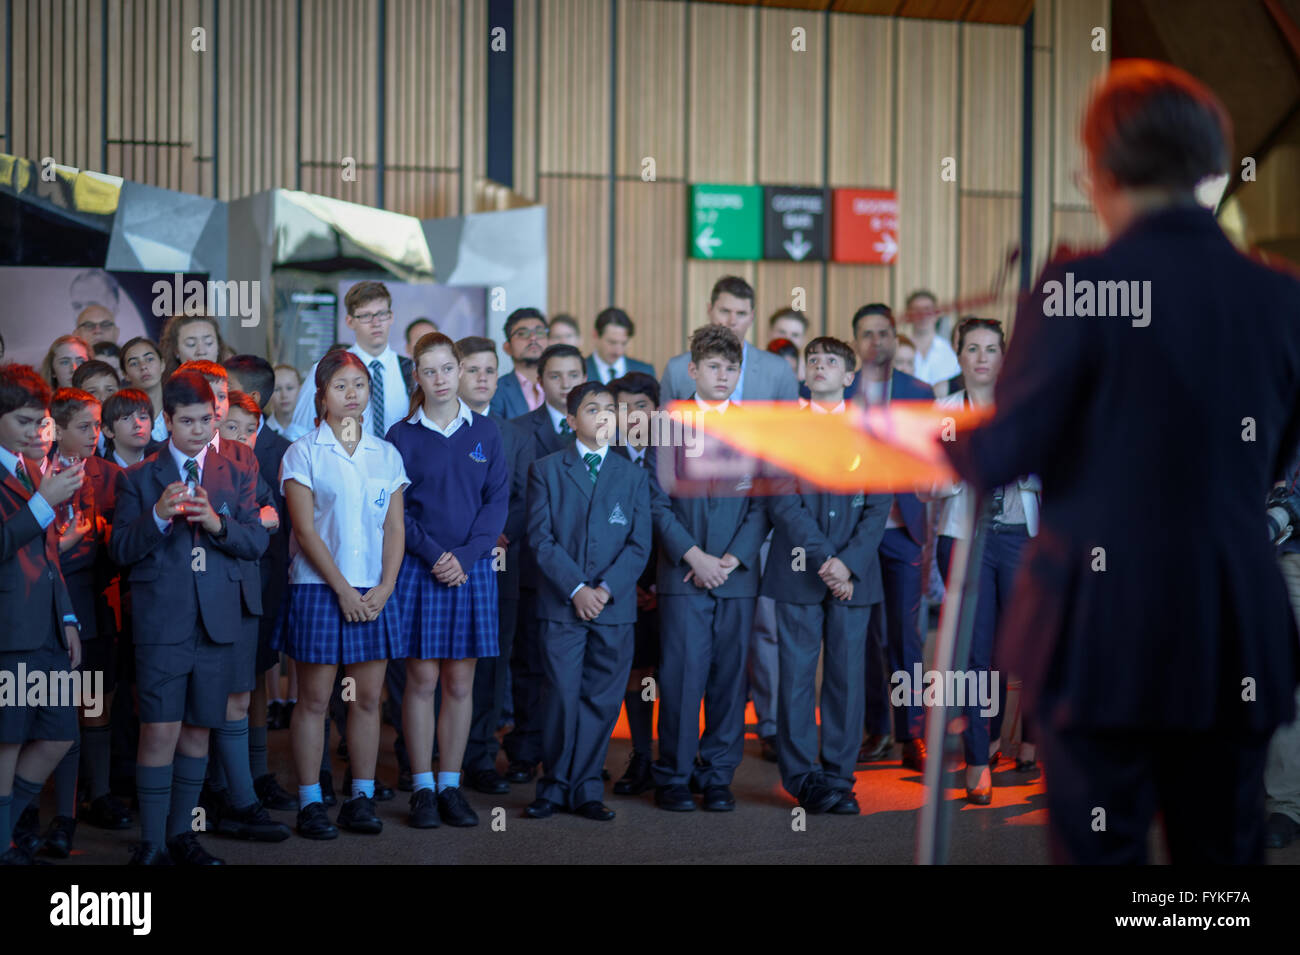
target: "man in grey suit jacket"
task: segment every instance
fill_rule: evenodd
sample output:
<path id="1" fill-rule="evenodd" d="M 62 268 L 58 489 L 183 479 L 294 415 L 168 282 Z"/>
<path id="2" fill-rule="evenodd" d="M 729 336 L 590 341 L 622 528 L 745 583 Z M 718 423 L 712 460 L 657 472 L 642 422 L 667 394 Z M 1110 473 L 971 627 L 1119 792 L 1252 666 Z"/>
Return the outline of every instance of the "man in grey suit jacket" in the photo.
<path id="1" fill-rule="evenodd" d="M 611 307 L 601 311 L 595 320 L 596 340 L 593 353 L 585 359 L 588 380 L 608 383 L 630 372 L 641 372 L 654 376 L 653 366 L 626 356 L 627 343 L 635 334 L 635 325 L 623 309 Z"/>
<path id="2" fill-rule="evenodd" d="M 558 808 L 568 808 L 585 818 L 608 822 L 615 814 L 603 805 L 601 771 L 632 663 L 637 612 L 636 584 L 649 556 L 652 532 L 647 472 L 622 456 L 609 453 L 606 435 L 614 431 L 615 397 L 603 383 L 586 382 L 567 395 L 568 421 L 575 434 L 574 444 L 535 462 L 529 475 L 529 543 L 541 571 L 536 603 L 545 676 L 542 725 L 543 775 L 537 785 L 537 798 L 525 811 L 530 818 L 547 818 Z"/>
<path id="3" fill-rule="evenodd" d="M 723 325 L 731 329 L 744 345 L 740 376 L 730 400 L 737 403 L 745 401 L 796 401 L 798 397 L 798 382 L 787 361 L 779 356 L 753 347 L 744 340 L 754 319 L 754 291 L 744 279 L 733 276 L 723 276 L 713 287 L 707 312 L 710 324 Z M 690 361 L 690 353 L 682 353 L 670 359 L 665 368 L 661 383 L 661 400 L 665 403 L 686 398 L 695 393 L 695 386 L 686 369 Z"/>

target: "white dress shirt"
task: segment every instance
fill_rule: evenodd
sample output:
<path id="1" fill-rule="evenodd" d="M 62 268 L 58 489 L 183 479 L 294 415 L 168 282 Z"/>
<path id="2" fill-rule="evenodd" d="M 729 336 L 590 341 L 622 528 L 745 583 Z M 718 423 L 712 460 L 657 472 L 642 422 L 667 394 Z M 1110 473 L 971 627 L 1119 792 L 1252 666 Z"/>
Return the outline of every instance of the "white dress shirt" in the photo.
<path id="1" fill-rule="evenodd" d="M 47 528 L 53 521 L 56 513 L 43 496 L 34 492 L 28 501 L 28 506 L 39 525 L 43 529 Z M 10 475 L 19 480 L 17 471 L 19 457 L 0 446 L 0 463 Z M 38 482 L 32 479 L 27 461 L 23 461 L 23 467 L 34 487 Z"/>
<path id="2" fill-rule="evenodd" d="M 919 348 L 915 349 L 914 377 L 931 385 L 948 380 L 961 373 L 961 369 L 956 354 L 946 340 L 936 334 L 932 341 L 929 353 L 923 356 Z"/>
<path id="3" fill-rule="evenodd" d="M 463 400 L 458 398 L 458 410 L 456 415 L 449 423 L 445 429 L 441 428 L 426 415 L 423 405 L 408 419 L 409 423 L 422 425 L 432 431 L 441 435 L 445 438 L 449 438 L 463 425 L 472 426 L 472 411 Z"/>
<path id="4" fill-rule="evenodd" d="M 553 430 L 558 434 L 563 433 L 561 423 L 567 421 L 567 416 L 555 410 L 549 403 L 544 403 L 552 422 Z"/>
<path id="5" fill-rule="evenodd" d="M 382 579 L 383 529 L 392 493 L 403 489 L 410 483 L 400 454 L 394 446 L 364 429 L 352 455 L 347 454 L 328 423 L 323 421 L 314 430 L 293 442 L 283 457 L 280 476 L 281 493 L 291 479 L 314 491 L 313 525 L 342 575 L 352 586 L 365 589 L 376 586 Z M 291 584 L 328 583 L 292 538 Z"/>
<path id="6" fill-rule="evenodd" d="M 607 383 L 626 374 L 626 357 L 622 356 L 612 365 L 606 364 L 600 357 L 598 353 L 593 352 L 591 356 L 601 383 Z"/>
<path id="7" fill-rule="evenodd" d="M 355 344 L 347 350 L 357 356 L 372 374 L 371 363 L 377 359 L 382 366 L 384 395 L 383 420 L 383 430 L 385 434 L 392 425 L 406 418 L 409 407 L 410 397 L 402 377 L 397 353 L 390 347 L 386 347 L 383 353 L 377 356 L 371 355 Z M 284 435 L 291 440 L 297 440 L 315 429 L 315 393 L 314 382 L 318 362 L 312 366 L 304 380 L 290 425 Z M 373 406 L 368 406 L 363 415 L 363 428 L 373 434 L 371 423 L 376 410 Z"/>

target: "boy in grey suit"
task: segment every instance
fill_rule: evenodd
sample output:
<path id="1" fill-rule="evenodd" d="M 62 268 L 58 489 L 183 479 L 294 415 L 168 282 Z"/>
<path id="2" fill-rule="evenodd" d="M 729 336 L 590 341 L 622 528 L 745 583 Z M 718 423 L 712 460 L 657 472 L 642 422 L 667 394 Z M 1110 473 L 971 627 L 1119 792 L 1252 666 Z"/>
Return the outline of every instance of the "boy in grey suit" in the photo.
<path id="1" fill-rule="evenodd" d="M 659 542 L 658 602 L 660 614 L 659 721 L 660 755 L 653 767 L 657 806 L 674 812 L 695 809 L 688 782 L 703 792 L 705 810 L 730 812 L 736 805 L 729 786 L 743 753 L 746 653 L 759 583 L 759 548 L 769 528 L 763 502 L 745 492 L 750 479 L 711 480 L 707 496 L 675 497 L 653 511 Z M 696 399 L 703 414 L 744 414 L 728 404 L 742 360 L 740 340 L 725 326 L 708 324 L 691 335 L 689 374 L 696 384 Z M 698 728 L 700 701 L 704 700 L 706 727 L 701 738 Z M 697 752 L 703 765 L 694 765 Z"/>
<path id="2" fill-rule="evenodd" d="M 864 672 L 866 639 L 872 606 L 883 599 L 878 552 L 891 502 L 890 495 L 828 492 L 799 476 L 779 480 L 777 490 L 768 503 L 775 534 L 762 581 L 762 594 L 775 599 L 779 655 L 777 698 L 778 760 L 784 787 L 810 813 L 858 814 L 860 810 L 853 793 L 854 773 L 865 706 Z M 816 338 L 805 347 L 807 378 L 811 396 L 809 414 L 843 413 L 843 391 L 853 377 L 855 354 L 847 344 L 832 338 Z M 816 670 L 824 646 L 820 747 L 816 717 Z"/>
<path id="3" fill-rule="evenodd" d="M 603 805 L 601 771 L 632 663 L 637 608 L 636 583 L 649 557 L 652 534 L 648 480 L 645 471 L 622 456 L 609 453 L 608 441 L 615 431 L 615 397 L 604 383 L 587 382 L 568 392 L 566 417 L 575 437 L 573 445 L 536 461 L 530 471 L 528 541 L 540 569 L 537 610 L 545 682 L 542 717 L 543 774 L 539 780 L 536 800 L 526 808 L 527 817 L 548 818 L 556 808 L 567 808 L 586 818 L 606 822 L 616 815 Z"/>

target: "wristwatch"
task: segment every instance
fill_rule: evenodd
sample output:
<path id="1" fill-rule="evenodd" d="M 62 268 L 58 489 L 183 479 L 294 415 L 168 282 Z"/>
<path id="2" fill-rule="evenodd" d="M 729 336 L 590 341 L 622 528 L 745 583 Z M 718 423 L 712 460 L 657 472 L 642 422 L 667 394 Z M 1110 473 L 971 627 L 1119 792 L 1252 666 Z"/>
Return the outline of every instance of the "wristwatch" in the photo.
<path id="1" fill-rule="evenodd" d="M 220 526 L 219 531 L 211 536 L 216 540 L 220 540 L 226 538 L 228 527 L 227 517 L 223 514 L 219 514 Z"/>

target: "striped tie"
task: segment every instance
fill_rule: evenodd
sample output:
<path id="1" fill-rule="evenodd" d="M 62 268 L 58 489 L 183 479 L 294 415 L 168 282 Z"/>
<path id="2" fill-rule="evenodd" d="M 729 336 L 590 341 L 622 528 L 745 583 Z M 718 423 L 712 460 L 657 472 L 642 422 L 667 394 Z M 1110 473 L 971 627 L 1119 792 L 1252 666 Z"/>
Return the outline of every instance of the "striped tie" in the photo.
<path id="1" fill-rule="evenodd" d="M 601 462 L 601 457 L 597 454 L 592 452 L 588 452 L 583 454 L 583 458 L 589 472 L 589 475 L 593 484 L 597 483 L 597 477 Z"/>
<path id="2" fill-rule="evenodd" d="M 197 486 L 200 484 L 200 480 L 198 466 L 195 459 L 188 459 L 184 462 L 185 472 L 186 470 L 187 480 Z"/>
<path id="3" fill-rule="evenodd" d="M 370 363 L 372 396 L 370 404 L 372 415 L 372 429 L 376 436 L 383 438 L 385 434 L 384 426 L 384 399 L 383 366 L 381 360 L 375 359 Z"/>
<path id="4" fill-rule="evenodd" d="M 19 481 L 26 490 L 30 493 L 34 493 L 35 488 L 26 469 L 25 464 L 20 454 L 16 465 L 16 475 Z"/>

